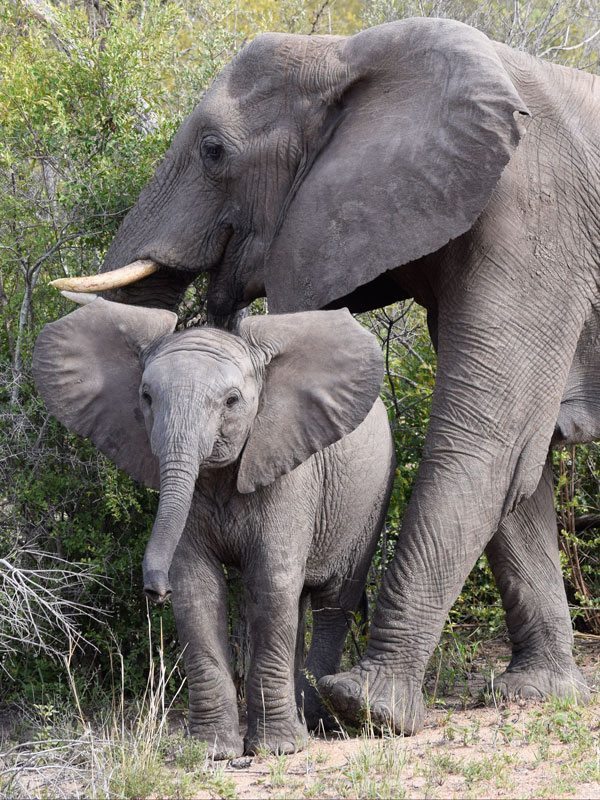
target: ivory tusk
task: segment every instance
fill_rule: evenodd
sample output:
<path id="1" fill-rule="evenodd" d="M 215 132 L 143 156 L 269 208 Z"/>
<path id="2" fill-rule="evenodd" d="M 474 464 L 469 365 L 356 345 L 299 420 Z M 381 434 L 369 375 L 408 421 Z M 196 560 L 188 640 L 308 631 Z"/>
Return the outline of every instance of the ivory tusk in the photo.
<path id="1" fill-rule="evenodd" d="M 64 290 L 60 292 L 62 296 L 71 301 L 80 305 L 85 305 L 97 299 L 98 295 L 94 293 L 74 292 Z"/>
<path id="2" fill-rule="evenodd" d="M 91 276 L 67 278 L 61 278 L 50 282 L 50 285 L 60 290 L 73 291 L 79 293 L 87 293 L 119 288 L 132 284 L 156 272 L 160 268 L 153 260 L 138 260 L 119 269 Z"/>

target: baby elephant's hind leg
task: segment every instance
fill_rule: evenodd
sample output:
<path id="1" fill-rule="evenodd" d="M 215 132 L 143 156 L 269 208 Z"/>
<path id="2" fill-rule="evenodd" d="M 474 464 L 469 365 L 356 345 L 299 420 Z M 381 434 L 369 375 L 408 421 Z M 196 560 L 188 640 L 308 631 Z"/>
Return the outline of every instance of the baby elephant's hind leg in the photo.
<path id="1" fill-rule="evenodd" d="M 296 683 L 296 693 L 298 705 L 310 730 L 316 730 L 320 728 L 331 729 L 340 727 L 336 720 L 324 706 L 316 688 L 317 681 L 325 675 L 333 674 L 338 671 L 346 638 L 351 628 L 356 611 L 361 605 L 364 594 L 364 576 L 359 579 L 337 580 L 332 584 L 311 592 L 311 599 L 313 627 L 310 649 L 303 668 L 297 676 Z"/>
<path id="2" fill-rule="evenodd" d="M 523 698 L 540 699 L 549 695 L 587 699 L 589 691 L 581 674 L 575 664 L 572 653 L 573 633 L 560 565 L 556 519 L 554 510 L 551 466 L 548 460 L 536 492 L 505 519 L 486 550 L 502 599 L 513 650 L 512 658 L 507 670 L 494 681 L 493 688 L 508 698 Z"/>

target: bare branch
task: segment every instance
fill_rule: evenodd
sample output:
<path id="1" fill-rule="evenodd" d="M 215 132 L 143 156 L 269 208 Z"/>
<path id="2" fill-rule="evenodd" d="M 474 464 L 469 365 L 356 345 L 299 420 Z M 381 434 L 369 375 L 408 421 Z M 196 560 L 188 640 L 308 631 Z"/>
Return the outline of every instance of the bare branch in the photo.
<path id="1" fill-rule="evenodd" d="M 72 564 L 56 556 L 24 548 L 15 550 L 9 557 L 0 558 L 0 653 L 15 652 L 25 644 L 55 656 L 62 656 L 62 637 L 75 641 L 82 641 L 77 625 L 77 618 L 85 616 L 95 619 L 102 611 L 72 598 L 74 591 L 82 589 L 86 582 L 92 581 L 102 586 L 101 580 L 91 572 L 87 565 Z M 35 562 L 48 565 L 43 567 L 25 566 Z"/>
<path id="2" fill-rule="evenodd" d="M 325 0 L 317 11 L 313 19 L 309 35 L 312 35 L 316 33 L 320 19 L 330 4 L 330 0 Z"/>
<path id="3" fill-rule="evenodd" d="M 562 52 L 573 51 L 585 46 L 587 44 L 594 40 L 600 33 L 600 27 L 595 32 L 580 42 L 574 45 L 566 46 L 566 44 L 550 47 L 538 54 L 540 57 L 544 57 L 553 52 Z M 569 33 L 569 28 L 567 28 L 567 32 L 565 35 L 565 41 L 567 40 Z"/>

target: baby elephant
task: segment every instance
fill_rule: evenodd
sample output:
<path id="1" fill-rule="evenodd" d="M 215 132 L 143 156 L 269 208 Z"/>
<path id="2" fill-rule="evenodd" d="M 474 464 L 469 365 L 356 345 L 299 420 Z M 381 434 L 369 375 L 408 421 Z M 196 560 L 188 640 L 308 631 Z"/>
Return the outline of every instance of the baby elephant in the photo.
<path id="1" fill-rule="evenodd" d="M 347 310 L 252 317 L 243 321 L 238 335 L 208 327 L 175 332 L 176 316 L 167 311 L 122 305 L 99 299 L 44 328 L 35 346 L 34 377 L 49 408 L 69 429 L 91 438 L 115 463 L 149 486 L 160 489 L 159 507 L 144 558 L 144 591 L 158 603 L 171 594 L 189 682 L 190 733 L 208 742 L 214 758 L 234 757 L 262 746 L 280 754 L 301 748 L 307 730 L 297 711 L 296 692 L 310 726 L 327 716 L 308 680 L 302 675 L 303 617 L 309 599 L 313 610 L 313 637 L 305 668 L 316 679 L 337 671 L 351 613 L 357 608 L 388 503 L 394 465 L 393 447 L 385 409 L 377 397 L 382 376 L 382 357 L 375 339 L 355 322 Z M 227 603 L 223 564 L 239 567 L 244 582 L 251 643 L 251 663 L 247 680 L 248 727 L 245 743 L 240 736 L 236 697 L 229 661 Z"/>

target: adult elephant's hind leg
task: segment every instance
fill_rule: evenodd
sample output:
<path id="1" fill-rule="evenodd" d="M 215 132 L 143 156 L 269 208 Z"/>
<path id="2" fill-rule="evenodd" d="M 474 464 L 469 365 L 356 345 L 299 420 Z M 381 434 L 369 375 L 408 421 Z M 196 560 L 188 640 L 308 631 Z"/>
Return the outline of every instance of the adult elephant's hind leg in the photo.
<path id="1" fill-rule="evenodd" d="M 589 691 L 581 674 L 575 664 L 572 653 L 573 638 L 571 622 L 560 565 L 556 519 L 554 508 L 551 465 L 548 461 L 537 489 L 533 495 L 521 503 L 502 523 L 486 550 L 503 602 L 513 651 L 511 661 L 506 671 L 491 683 L 493 689 L 510 699 L 523 698 L 540 699 L 550 695 L 588 699 Z"/>

